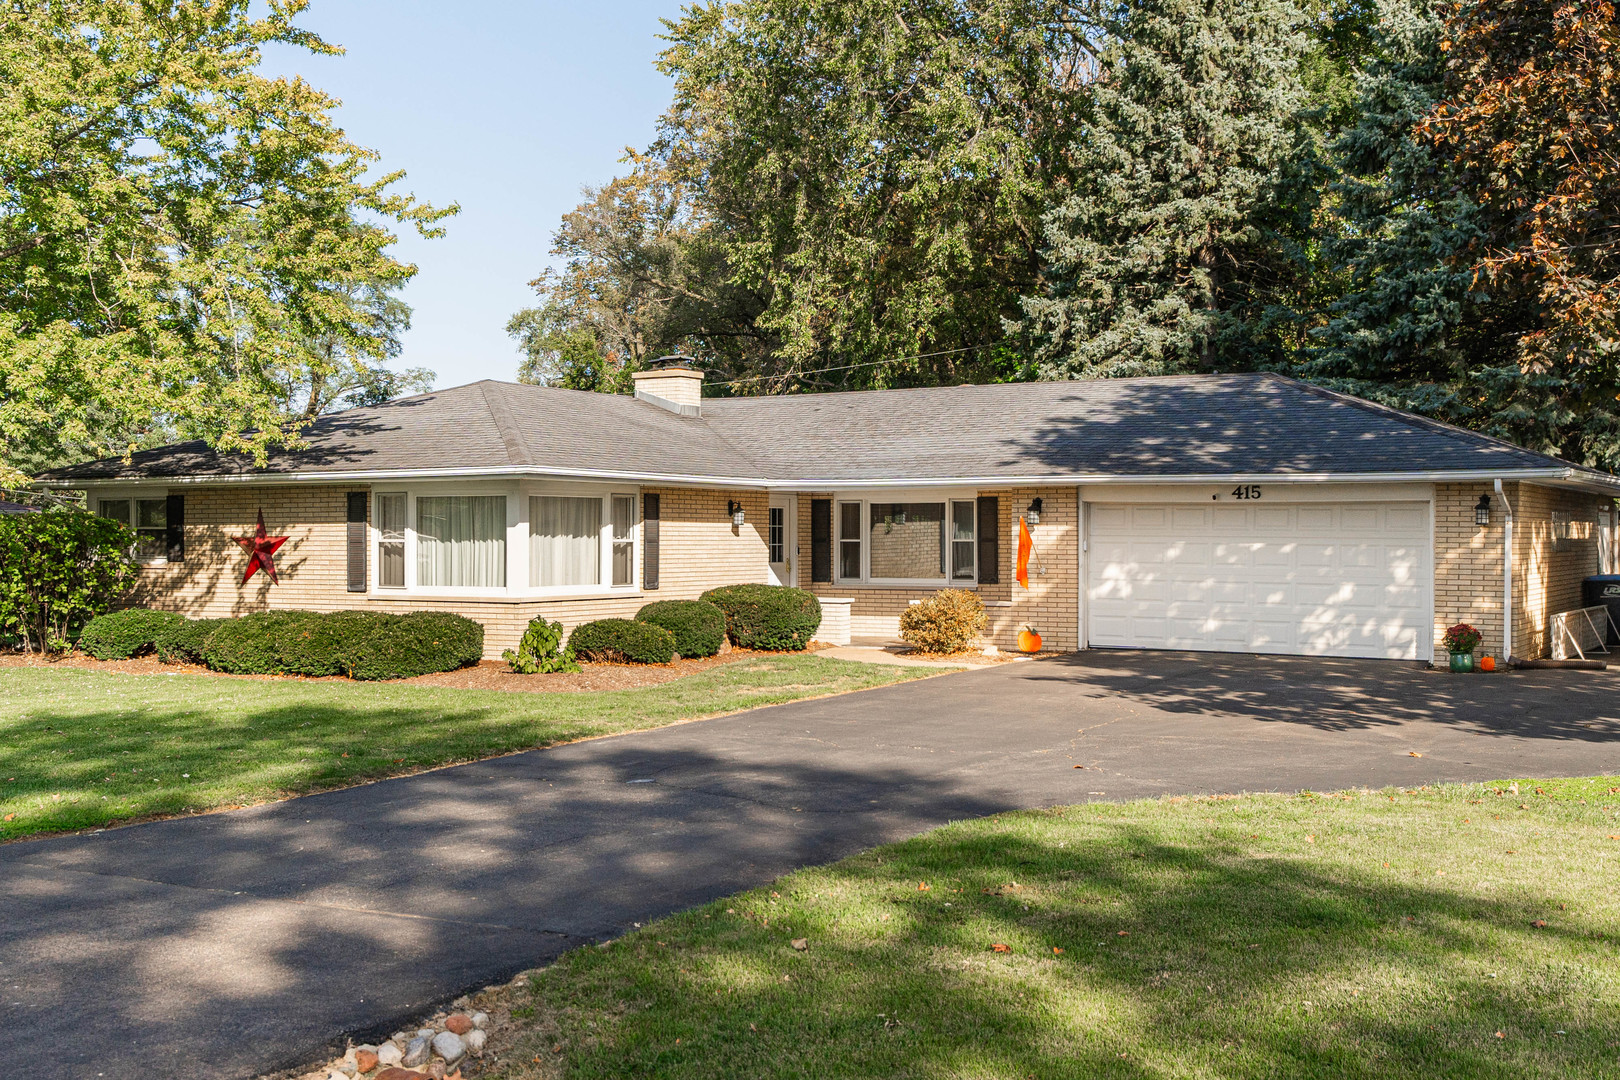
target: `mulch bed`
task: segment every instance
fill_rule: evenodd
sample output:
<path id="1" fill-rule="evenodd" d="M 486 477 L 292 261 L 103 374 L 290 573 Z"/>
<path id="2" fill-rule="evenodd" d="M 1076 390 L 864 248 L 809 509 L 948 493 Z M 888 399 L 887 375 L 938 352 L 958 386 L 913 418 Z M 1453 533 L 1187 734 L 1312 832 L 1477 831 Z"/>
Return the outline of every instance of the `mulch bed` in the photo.
<path id="1" fill-rule="evenodd" d="M 527 692 L 580 692 L 634 689 L 666 683 L 725 664 L 751 659 L 806 654 L 734 648 L 718 656 L 698 659 L 679 659 L 667 665 L 584 663 L 581 672 L 521 675 L 512 672 L 504 662 L 485 660 L 471 667 L 372 685 L 403 685 Z M 63 667 L 131 675 L 197 674 L 226 679 L 326 682 L 353 682 L 343 676 L 314 677 L 291 675 L 242 675 L 214 672 L 200 665 L 166 664 L 153 657 L 106 661 L 75 653 L 65 657 L 48 659 L 32 654 L 0 656 L 0 669 L 23 667 Z M 827 646 L 815 641 L 806 652 L 818 651 Z"/>

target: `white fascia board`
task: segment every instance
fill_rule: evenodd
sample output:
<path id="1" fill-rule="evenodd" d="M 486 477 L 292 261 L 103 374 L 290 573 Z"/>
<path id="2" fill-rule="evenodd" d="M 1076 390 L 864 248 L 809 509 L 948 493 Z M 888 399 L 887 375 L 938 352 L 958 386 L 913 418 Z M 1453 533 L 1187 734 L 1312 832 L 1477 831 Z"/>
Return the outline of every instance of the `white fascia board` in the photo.
<path id="1" fill-rule="evenodd" d="M 532 466 L 511 466 L 479 469 L 386 470 L 308 473 L 277 473 L 65 480 L 60 479 L 35 481 L 41 486 L 77 490 L 100 487 L 161 486 L 204 486 L 250 484 L 340 484 L 377 481 L 392 482 L 423 480 L 553 478 L 693 487 L 748 489 L 755 490 L 770 486 L 764 479 L 741 477 L 701 477 L 602 470 L 554 469 Z"/>
<path id="2" fill-rule="evenodd" d="M 1510 470 L 1486 469 L 1356 473 L 1097 474 L 993 475 L 922 478 L 769 479 L 761 477 L 721 477 L 521 466 L 478 469 L 384 470 L 307 473 L 289 473 L 36 481 L 40 486 L 74 490 L 110 487 L 341 483 L 443 479 L 472 479 L 546 477 L 689 487 L 795 491 L 852 491 L 873 489 L 966 487 L 985 488 L 1048 486 L 1159 485 L 1270 483 L 1344 483 L 1463 482 L 1509 480 L 1536 482 L 1620 496 L 1620 479 L 1564 467 Z"/>
<path id="3" fill-rule="evenodd" d="M 1573 486 L 1620 495 L 1620 477 L 1595 477 L 1567 467 L 1513 470 L 1433 470 L 1374 473 L 1266 473 L 1190 474 L 1068 474 L 1037 476 L 1007 476 L 951 477 L 932 479 L 893 478 L 873 479 L 825 479 L 764 482 L 768 488 L 807 491 L 851 491 L 876 488 L 963 487 L 994 488 L 1048 486 L 1167 485 L 1193 485 L 1257 483 L 1304 483 L 1373 484 L 1493 481 L 1497 479 L 1526 481 Z"/>

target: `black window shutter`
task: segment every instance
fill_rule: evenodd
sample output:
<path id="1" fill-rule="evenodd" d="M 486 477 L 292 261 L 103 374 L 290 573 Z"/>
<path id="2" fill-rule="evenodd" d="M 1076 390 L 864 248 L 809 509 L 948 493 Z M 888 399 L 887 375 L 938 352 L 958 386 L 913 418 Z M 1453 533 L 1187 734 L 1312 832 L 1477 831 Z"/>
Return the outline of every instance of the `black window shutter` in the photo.
<path id="1" fill-rule="evenodd" d="M 999 584 L 999 496 L 979 496 L 977 502 L 978 579 L 980 584 Z"/>
<path id="2" fill-rule="evenodd" d="M 817 583 L 832 583 L 832 499 L 812 499 L 811 504 L 811 580 Z"/>
<path id="3" fill-rule="evenodd" d="M 659 589 L 660 534 L 660 495 L 655 493 L 643 493 L 643 551 L 644 555 L 643 588 L 647 590 L 655 590 Z"/>
<path id="4" fill-rule="evenodd" d="M 185 554 L 185 516 L 183 495 L 168 495 L 166 499 L 166 531 L 165 536 L 167 551 L 168 562 L 183 562 Z"/>
<path id="5" fill-rule="evenodd" d="M 366 555 L 367 551 L 367 507 L 368 497 L 366 492 L 348 492 L 347 497 L 347 591 L 353 593 L 364 593 L 367 587 Z"/>

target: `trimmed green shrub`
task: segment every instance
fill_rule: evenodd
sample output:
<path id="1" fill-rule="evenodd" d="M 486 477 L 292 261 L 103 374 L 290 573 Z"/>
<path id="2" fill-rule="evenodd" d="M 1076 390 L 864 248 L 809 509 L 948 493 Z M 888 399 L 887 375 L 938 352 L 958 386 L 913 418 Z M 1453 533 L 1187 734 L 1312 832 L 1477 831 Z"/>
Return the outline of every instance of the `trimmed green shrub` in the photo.
<path id="1" fill-rule="evenodd" d="M 132 555 L 136 536 L 121 523 L 79 510 L 48 510 L 40 513 L 0 514 L 0 638 L 14 640 L 30 651 L 66 650 L 92 618 L 109 611 L 122 598 L 133 581 L 139 566 Z"/>
<path id="2" fill-rule="evenodd" d="M 946 654 L 961 652 L 970 648 L 988 623 L 983 602 L 977 593 L 968 590 L 946 589 L 908 608 L 900 617 L 899 629 L 902 640 L 921 652 Z"/>
<path id="3" fill-rule="evenodd" d="M 703 600 L 693 601 L 670 600 L 654 602 L 643 607 L 635 616 L 635 620 L 664 628 L 674 636 L 676 653 L 685 658 L 710 657 L 718 652 L 726 636 L 726 618 L 724 612 L 714 604 Z"/>
<path id="4" fill-rule="evenodd" d="M 271 611 L 251 614 L 237 618 L 223 619 L 203 643 L 203 658 L 209 669 L 238 674 L 281 674 L 285 669 L 282 664 L 280 642 L 295 624 L 310 617 L 311 613 L 299 611 Z"/>
<path id="5" fill-rule="evenodd" d="M 400 617 L 377 612 L 345 610 L 332 613 L 290 612 L 278 645 L 280 669 L 286 673 L 310 676 L 326 676 L 342 674 L 349 670 L 357 651 L 369 637 Z"/>
<path id="6" fill-rule="evenodd" d="M 725 615 L 727 632 L 733 644 L 743 647 L 767 650 L 801 650 L 807 647 L 821 622 L 821 609 L 818 599 L 811 593 L 797 588 L 756 584 L 740 584 L 717 588 L 702 594 L 701 599 L 719 607 Z"/>
<path id="7" fill-rule="evenodd" d="M 348 661 L 348 674 L 356 680 L 378 680 L 406 678 L 458 668 L 479 662 L 483 653 L 484 627 L 474 620 L 448 612 L 418 611 L 391 618 L 356 644 Z"/>
<path id="8" fill-rule="evenodd" d="M 209 635 L 220 625 L 233 620 L 220 618 L 210 619 L 186 619 L 154 643 L 157 654 L 164 663 L 184 663 L 205 664 L 205 645 Z"/>
<path id="9" fill-rule="evenodd" d="M 184 622 L 184 616 L 177 613 L 141 608 L 132 608 L 98 615 L 85 626 L 78 642 L 80 649 L 99 660 L 125 659 L 154 651 L 159 641 L 173 634 Z"/>
<path id="10" fill-rule="evenodd" d="M 572 649 L 563 648 L 563 628 L 561 622 L 548 622 L 541 616 L 530 621 L 517 650 L 508 649 L 503 652 L 503 659 L 515 673 L 522 674 L 573 672 L 580 670 Z"/>
<path id="11" fill-rule="evenodd" d="M 666 664 L 672 662 L 675 651 L 675 637 L 667 629 L 645 622 L 615 618 L 580 624 L 570 635 L 568 646 L 581 659 L 598 661 Z"/>

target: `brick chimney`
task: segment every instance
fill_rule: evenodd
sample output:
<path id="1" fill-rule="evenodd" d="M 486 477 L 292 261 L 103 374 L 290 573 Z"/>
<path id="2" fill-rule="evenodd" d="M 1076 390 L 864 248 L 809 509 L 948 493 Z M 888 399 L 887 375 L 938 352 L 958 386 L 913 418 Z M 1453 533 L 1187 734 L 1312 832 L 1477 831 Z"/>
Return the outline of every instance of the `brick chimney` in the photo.
<path id="1" fill-rule="evenodd" d="M 678 355 L 662 357 L 652 362 L 646 370 L 631 373 L 636 397 L 683 416 L 699 416 L 700 412 L 704 374 L 694 366 L 696 362 L 693 358 Z"/>

